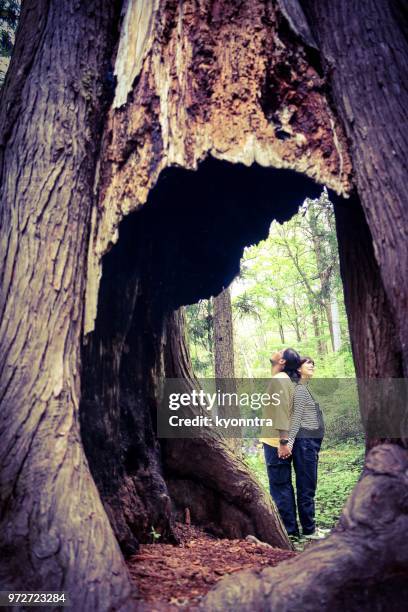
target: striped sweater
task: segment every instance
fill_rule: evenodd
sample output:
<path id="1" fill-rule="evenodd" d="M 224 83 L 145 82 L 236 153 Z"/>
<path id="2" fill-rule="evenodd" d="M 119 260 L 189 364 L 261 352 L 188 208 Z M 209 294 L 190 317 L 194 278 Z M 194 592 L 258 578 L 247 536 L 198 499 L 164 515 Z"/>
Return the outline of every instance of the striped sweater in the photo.
<path id="1" fill-rule="evenodd" d="M 296 436 L 301 428 L 312 430 L 316 430 L 319 426 L 316 413 L 315 402 L 306 384 L 299 384 L 295 387 L 293 402 L 293 413 L 291 419 L 289 434 L 289 448 L 292 449 Z"/>

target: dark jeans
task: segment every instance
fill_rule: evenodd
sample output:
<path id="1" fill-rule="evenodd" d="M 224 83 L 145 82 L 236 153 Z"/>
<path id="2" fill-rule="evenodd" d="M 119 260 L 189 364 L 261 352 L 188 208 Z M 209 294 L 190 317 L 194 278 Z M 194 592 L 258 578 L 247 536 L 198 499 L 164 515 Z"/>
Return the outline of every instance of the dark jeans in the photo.
<path id="1" fill-rule="evenodd" d="M 292 454 L 294 467 L 296 476 L 296 492 L 298 513 L 303 532 L 306 535 L 314 533 L 315 529 L 315 494 L 317 485 L 318 463 L 319 453 L 322 441 L 320 438 L 296 438 L 293 448 Z"/>
<path id="2" fill-rule="evenodd" d="M 278 456 L 278 449 L 267 444 L 263 444 L 269 482 L 270 493 L 277 507 L 288 534 L 293 535 L 298 535 L 298 527 L 296 517 L 296 512 L 295 497 L 291 479 L 291 471 L 292 459 L 280 459 Z"/>

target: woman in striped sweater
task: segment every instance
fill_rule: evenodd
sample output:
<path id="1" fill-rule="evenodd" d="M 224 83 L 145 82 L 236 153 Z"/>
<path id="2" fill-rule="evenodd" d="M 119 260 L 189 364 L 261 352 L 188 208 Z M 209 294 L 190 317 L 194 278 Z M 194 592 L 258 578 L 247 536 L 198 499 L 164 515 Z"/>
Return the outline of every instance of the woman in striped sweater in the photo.
<path id="1" fill-rule="evenodd" d="M 319 405 L 312 396 L 308 383 L 313 376 L 315 367 L 314 360 L 309 357 L 302 357 L 299 370 L 300 380 L 294 391 L 293 410 L 290 426 L 288 448 L 292 453 L 296 479 L 296 492 L 298 513 L 304 536 L 311 539 L 319 539 L 325 535 L 322 530 L 316 529 L 315 520 L 315 495 L 317 483 L 318 463 L 319 453 L 324 433 L 324 426 L 322 414 Z"/>

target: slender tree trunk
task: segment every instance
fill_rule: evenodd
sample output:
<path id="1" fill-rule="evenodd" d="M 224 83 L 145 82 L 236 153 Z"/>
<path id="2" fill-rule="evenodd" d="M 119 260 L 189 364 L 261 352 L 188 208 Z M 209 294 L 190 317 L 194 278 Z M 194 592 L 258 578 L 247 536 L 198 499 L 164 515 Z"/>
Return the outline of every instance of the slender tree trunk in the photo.
<path id="1" fill-rule="evenodd" d="M 318 314 L 316 311 L 315 306 L 311 300 L 309 305 L 312 315 L 312 319 L 314 334 L 317 343 L 319 355 L 325 355 L 325 348 L 321 333 L 320 323 Z"/>
<path id="2" fill-rule="evenodd" d="M 285 338 L 283 325 L 282 320 L 282 305 L 281 300 L 279 295 L 277 295 L 276 298 L 276 303 L 279 329 L 280 339 L 283 347 L 285 344 Z"/>
<path id="3" fill-rule="evenodd" d="M 296 296 L 294 293 L 293 300 L 294 320 L 294 326 L 296 334 L 297 342 L 301 343 L 302 339 L 300 329 L 299 314 L 296 303 Z"/>
<path id="4" fill-rule="evenodd" d="M 235 380 L 234 348 L 233 331 L 233 319 L 230 289 L 227 287 L 217 296 L 213 298 L 214 318 L 214 336 L 215 358 L 215 376 L 218 388 L 224 393 L 237 393 L 237 386 Z M 237 454 L 241 454 L 241 449 L 240 428 L 235 428 L 234 437 L 229 439 L 228 444 Z M 236 405 L 235 407 L 220 407 L 218 409 L 220 416 L 239 416 Z"/>
<path id="5" fill-rule="evenodd" d="M 308 213 L 309 222 L 312 236 L 313 247 L 315 255 L 317 268 L 320 281 L 320 302 L 322 311 L 324 310 L 326 320 L 328 325 L 330 336 L 332 350 L 334 351 L 334 334 L 332 316 L 330 304 L 330 288 L 332 271 L 326 269 L 327 263 L 324 261 L 323 248 L 319 234 L 316 213 L 312 204 L 309 208 Z M 322 329 L 324 329 L 324 319 L 322 316 Z"/>
<path id="6" fill-rule="evenodd" d="M 331 295 L 330 306 L 332 324 L 333 334 L 333 348 L 334 352 L 338 352 L 342 345 L 342 332 L 340 324 L 339 311 L 339 306 L 336 293 L 334 289 Z"/>
<path id="7" fill-rule="evenodd" d="M 325 299 L 324 310 L 330 335 L 330 341 L 331 349 L 334 353 L 336 351 L 335 347 L 334 328 L 332 314 L 332 305 L 330 301 L 326 300 Z"/>
<path id="8" fill-rule="evenodd" d="M 213 362 L 215 361 L 214 350 L 214 316 L 212 299 L 207 299 L 207 335 L 209 351 L 211 357 Z"/>
<path id="9" fill-rule="evenodd" d="M 0 395 L 2 402 L 0 428 L 0 582 L 5 590 L 68 590 L 72 606 L 80 610 L 130 610 L 130 583 L 121 554 L 88 467 L 80 440 L 78 413 L 80 390 L 79 354 L 85 284 L 85 264 L 95 169 L 107 92 L 104 81 L 113 45 L 110 32 L 115 32 L 118 16 L 116 3 L 106 6 L 101 2 L 77 3 L 69 9 L 64 3 L 24 2 L 15 50 L 1 99 L 1 243 L 4 256 L 1 268 L 2 289 L 0 307 Z"/>
<path id="10" fill-rule="evenodd" d="M 215 375 L 216 379 L 232 379 L 235 377 L 234 354 L 233 331 L 232 310 L 230 290 L 227 286 L 217 297 L 213 298 L 214 310 L 214 335 L 215 357 Z"/>

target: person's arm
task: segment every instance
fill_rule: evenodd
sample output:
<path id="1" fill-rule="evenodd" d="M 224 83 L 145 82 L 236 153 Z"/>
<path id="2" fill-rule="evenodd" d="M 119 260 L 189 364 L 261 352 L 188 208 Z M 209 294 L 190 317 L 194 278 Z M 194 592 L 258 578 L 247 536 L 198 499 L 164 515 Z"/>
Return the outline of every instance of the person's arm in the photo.
<path id="1" fill-rule="evenodd" d="M 289 431 L 289 441 L 288 446 L 290 451 L 292 451 L 294 442 L 297 434 L 300 428 L 302 418 L 304 411 L 306 399 L 306 395 L 305 391 L 301 385 L 298 385 L 295 390 L 294 397 L 294 408 Z"/>
<path id="2" fill-rule="evenodd" d="M 292 401 L 292 383 L 286 375 L 281 382 L 281 419 L 278 428 L 279 436 L 279 440 L 288 440 L 289 435 L 290 417 Z M 288 446 L 288 444 L 281 444 L 280 442 L 278 449 L 278 456 L 281 458 L 286 458 L 291 455 L 291 451 Z"/>

